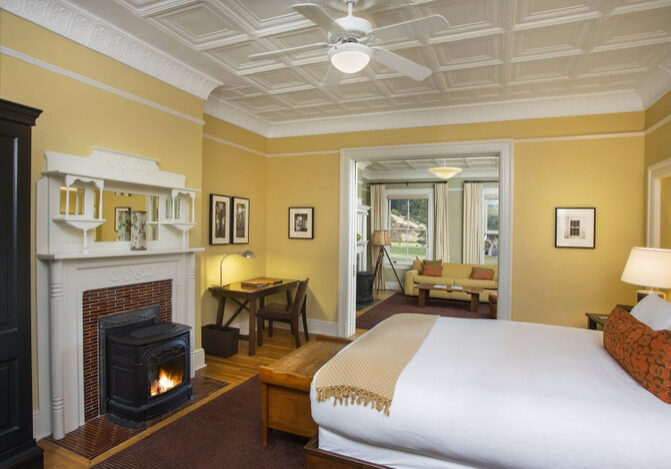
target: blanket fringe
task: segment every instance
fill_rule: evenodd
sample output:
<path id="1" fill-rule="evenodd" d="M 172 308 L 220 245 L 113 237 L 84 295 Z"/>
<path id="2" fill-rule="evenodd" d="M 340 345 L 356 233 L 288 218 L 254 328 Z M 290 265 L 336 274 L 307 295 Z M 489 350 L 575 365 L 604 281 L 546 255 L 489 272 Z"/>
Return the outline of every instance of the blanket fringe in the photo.
<path id="1" fill-rule="evenodd" d="M 391 404 L 391 399 L 386 398 L 368 390 L 352 386 L 341 385 L 319 388 L 316 389 L 317 397 L 318 402 L 328 401 L 332 397 L 334 406 L 338 404 L 343 405 L 355 404 L 367 407 L 370 402 L 371 408 L 379 411 L 383 411 L 385 415 L 389 416 L 389 408 Z"/>

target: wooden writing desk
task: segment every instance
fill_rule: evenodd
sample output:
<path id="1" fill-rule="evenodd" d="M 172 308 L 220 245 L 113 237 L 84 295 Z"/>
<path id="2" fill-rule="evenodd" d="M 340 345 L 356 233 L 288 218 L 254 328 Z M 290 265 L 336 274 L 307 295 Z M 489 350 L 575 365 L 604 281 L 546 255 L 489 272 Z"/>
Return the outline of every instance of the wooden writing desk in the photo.
<path id="1" fill-rule="evenodd" d="M 217 325 L 228 327 L 244 308 L 249 311 L 249 335 L 240 335 L 241 339 L 248 340 L 249 344 L 249 355 L 255 355 L 256 339 L 256 328 L 257 298 L 260 302 L 262 308 L 266 297 L 286 290 L 288 304 L 292 303 L 292 295 L 291 290 L 295 289 L 298 284 L 298 280 L 288 279 L 282 279 L 281 283 L 264 287 L 254 288 L 247 288 L 242 286 L 240 281 L 223 287 L 219 286 L 213 286 L 208 289 L 212 294 L 220 299 L 220 304 L 217 319 Z M 228 297 L 240 306 L 227 322 L 223 324 L 226 300 Z"/>

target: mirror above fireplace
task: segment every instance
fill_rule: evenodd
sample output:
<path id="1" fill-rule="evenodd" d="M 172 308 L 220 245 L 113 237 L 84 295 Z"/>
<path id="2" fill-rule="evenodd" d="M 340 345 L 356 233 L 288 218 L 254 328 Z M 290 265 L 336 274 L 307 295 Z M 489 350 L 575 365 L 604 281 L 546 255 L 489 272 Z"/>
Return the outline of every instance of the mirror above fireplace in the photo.
<path id="1" fill-rule="evenodd" d="M 46 169 L 37 185 L 38 209 L 38 253 L 43 256 L 83 254 L 89 256 L 97 254 L 104 255 L 145 249 L 150 250 L 187 249 L 189 245 L 188 232 L 195 226 L 196 196 L 199 191 L 185 187 L 185 176 L 159 170 L 157 160 L 96 147 L 88 158 L 46 151 Z M 138 230 L 132 230 L 132 220 L 141 220 Z M 132 242 L 131 233 L 142 238 L 140 243 Z M 143 215 L 134 216 L 133 212 Z"/>

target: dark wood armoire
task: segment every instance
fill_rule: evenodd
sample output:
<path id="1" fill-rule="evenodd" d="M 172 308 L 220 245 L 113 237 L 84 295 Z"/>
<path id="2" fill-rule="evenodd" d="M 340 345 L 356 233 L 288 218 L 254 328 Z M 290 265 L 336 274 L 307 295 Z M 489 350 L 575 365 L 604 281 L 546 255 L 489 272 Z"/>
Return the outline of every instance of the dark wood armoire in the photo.
<path id="1" fill-rule="evenodd" d="M 30 251 L 31 195 L 31 128 L 42 111 L 0 99 L 0 469 L 11 468 L 43 468 L 42 451 L 33 439 L 32 420 L 31 335 L 31 304 L 30 289 L 31 255 Z"/>

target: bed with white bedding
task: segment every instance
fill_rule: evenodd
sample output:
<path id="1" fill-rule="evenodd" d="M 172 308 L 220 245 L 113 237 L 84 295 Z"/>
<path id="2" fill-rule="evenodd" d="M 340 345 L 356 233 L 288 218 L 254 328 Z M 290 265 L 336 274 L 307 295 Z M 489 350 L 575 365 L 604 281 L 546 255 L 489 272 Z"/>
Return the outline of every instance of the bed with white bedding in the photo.
<path id="1" fill-rule="evenodd" d="M 389 415 L 360 405 L 335 405 L 330 401 L 317 402 L 314 379 L 311 394 L 313 419 L 319 426 L 319 449 L 395 468 L 671 468 L 671 407 L 639 385 L 602 347 L 602 332 L 571 328 L 506 321 L 481 321 L 453 318 L 439 318 L 397 380 Z"/>

